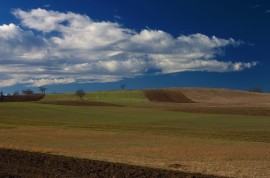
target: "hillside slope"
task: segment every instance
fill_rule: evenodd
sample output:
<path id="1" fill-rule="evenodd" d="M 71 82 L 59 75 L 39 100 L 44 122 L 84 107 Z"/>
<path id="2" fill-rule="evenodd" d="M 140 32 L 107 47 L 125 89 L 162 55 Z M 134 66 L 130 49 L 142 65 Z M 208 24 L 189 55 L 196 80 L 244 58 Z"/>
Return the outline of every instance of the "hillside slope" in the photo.
<path id="1" fill-rule="evenodd" d="M 150 90 L 146 90 L 144 91 L 145 95 L 150 101 L 163 102 L 183 103 L 193 103 L 193 101 L 189 98 L 184 95 L 179 89 L 154 89 Z"/>
<path id="2" fill-rule="evenodd" d="M 270 94 L 263 93 L 259 93 L 244 91 L 233 90 L 225 89 L 215 89 L 195 88 L 180 88 L 179 91 L 192 100 L 196 102 L 203 103 L 222 104 L 226 104 L 237 105 L 241 106 L 241 104 L 246 105 L 269 105 L 270 107 Z"/>
<path id="3" fill-rule="evenodd" d="M 138 90 L 116 91 L 90 92 L 86 93 L 84 100 L 87 101 L 95 101 L 124 102 L 129 102 L 129 104 L 136 103 L 142 101 L 146 102 L 149 101 L 159 102 L 174 103 L 189 103 L 188 107 L 189 106 L 194 105 L 202 107 L 218 106 L 235 107 L 270 107 L 270 94 L 266 93 L 259 93 L 244 91 L 224 89 L 202 88 L 171 88 L 167 89 L 156 89 Z M 76 96 L 72 93 L 67 94 L 52 94 L 46 95 L 42 101 L 48 101 L 69 100 L 67 101 L 76 100 L 81 100 Z"/>

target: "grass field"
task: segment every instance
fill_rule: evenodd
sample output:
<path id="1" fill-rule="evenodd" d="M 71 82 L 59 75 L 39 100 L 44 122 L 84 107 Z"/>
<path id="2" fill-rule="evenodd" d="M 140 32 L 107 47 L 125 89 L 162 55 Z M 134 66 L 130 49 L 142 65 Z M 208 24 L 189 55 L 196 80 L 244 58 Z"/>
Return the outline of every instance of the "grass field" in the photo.
<path id="1" fill-rule="evenodd" d="M 0 103 L 0 147 L 43 152 L 55 154 L 125 163 L 169 169 L 171 164 L 179 164 L 178 169 L 180 170 L 228 176 L 245 177 L 270 177 L 270 116 L 264 116 L 225 115 L 188 113 L 169 111 L 156 107 L 156 103 L 148 102 L 141 91 L 133 91 L 132 96 L 125 95 L 125 93 L 111 92 L 114 94 L 88 94 L 87 98 L 93 98 L 114 103 L 121 103 L 125 106 L 119 107 L 85 106 L 67 106 L 33 103 Z M 47 95 L 44 100 L 63 99 L 70 100 L 74 97 L 71 93 L 63 95 Z"/>
<path id="2" fill-rule="evenodd" d="M 147 100 L 145 96 L 144 97 L 144 92 L 139 90 L 136 90 L 132 91 L 114 91 L 96 92 L 88 92 L 84 98 L 84 99 L 89 100 L 124 100 L 139 101 L 139 100 L 143 101 Z M 50 100 L 78 100 L 79 98 L 72 93 L 68 93 L 66 94 L 54 94 L 46 95 L 44 99 L 45 101 Z"/>

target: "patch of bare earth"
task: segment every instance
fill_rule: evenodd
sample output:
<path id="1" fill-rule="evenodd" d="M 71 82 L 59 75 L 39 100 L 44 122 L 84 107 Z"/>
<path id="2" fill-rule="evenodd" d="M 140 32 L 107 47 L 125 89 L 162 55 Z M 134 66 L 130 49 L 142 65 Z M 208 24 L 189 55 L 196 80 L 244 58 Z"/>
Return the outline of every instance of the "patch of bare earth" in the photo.
<path id="1" fill-rule="evenodd" d="M 196 102 L 201 103 L 222 104 L 227 104 L 237 106 L 235 105 L 242 106 L 270 106 L 270 94 L 266 93 L 259 93 L 253 92 L 243 91 L 224 89 L 215 89 L 195 88 L 181 88 L 176 90 L 182 93 L 187 97 Z"/>
<path id="2" fill-rule="evenodd" d="M 152 90 L 146 90 L 144 91 L 145 95 L 150 101 L 163 102 L 181 103 L 192 103 L 194 102 L 176 89 L 154 89 Z"/>
<path id="3" fill-rule="evenodd" d="M 0 177 L 6 178 L 17 177 L 25 177 L 29 178 L 36 177 L 80 177 L 101 178 L 99 177 L 117 178 L 128 177 L 126 178 L 138 177 L 142 178 L 157 177 L 163 178 L 184 177 L 194 178 L 196 177 L 200 178 L 217 177 L 217 176 L 208 175 L 204 175 L 197 173 L 188 173 L 184 172 L 163 170 L 143 167 L 127 165 L 123 164 L 115 163 L 111 163 L 102 161 L 98 161 L 83 159 L 77 159 L 73 158 L 46 154 L 6 149 L 0 149 Z"/>

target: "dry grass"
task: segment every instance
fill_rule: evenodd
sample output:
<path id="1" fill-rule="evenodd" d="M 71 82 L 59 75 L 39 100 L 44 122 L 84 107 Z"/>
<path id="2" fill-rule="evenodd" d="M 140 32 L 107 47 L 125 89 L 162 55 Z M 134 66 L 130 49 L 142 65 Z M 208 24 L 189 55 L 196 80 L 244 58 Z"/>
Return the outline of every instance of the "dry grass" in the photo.
<path id="1" fill-rule="evenodd" d="M 160 109 L 164 108 L 168 110 L 185 112 L 200 113 L 223 114 L 251 115 L 254 116 L 270 116 L 270 94 L 242 91 L 222 89 L 212 89 L 190 88 L 181 88 L 177 89 L 148 90 L 144 91 L 151 101 L 155 101 L 166 102 L 166 103 L 156 103 L 149 107 L 151 107 Z M 189 102 L 194 101 L 195 103 Z"/>
<path id="2" fill-rule="evenodd" d="M 270 105 L 269 107 L 265 106 L 247 106 L 240 104 L 242 105 L 224 104 L 219 104 L 199 103 L 180 104 L 176 104 L 166 103 L 168 104 L 164 105 L 154 106 L 159 109 L 163 108 L 167 110 L 174 111 L 186 112 L 195 113 L 201 113 L 220 114 L 228 114 L 241 115 L 260 116 L 270 116 Z"/>
<path id="3" fill-rule="evenodd" d="M 245 91 L 241 91 L 224 89 L 213 89 L 193 88 L 183 88 L 179 89 L 175 89 L 181 92 L 189 98 L 196 102 L 203 103 L 211 103 L 217 105 L 221 104 L 248 106 L 270 106 L 270 94 L 262 93 L 258 93 Z"/>
<path id="4" fill-rule="evenodd" d="M 180 170 L 227 176 L 244 177 L 270 177 L 270 143 L 246 142 L 223 140 L 183 137 L 172 134 L 167 134 L 149 133 L 146 135 L 137 131 L 130 132 L 112 131 L 97 131 L 89 129 L 71 129 L 47 128 L 25 127 L 26 128 L 6 129 L 1 129 L 0 147 L 2 147 L 41 152 L 78 157 L 140 165 L 170 169 L 170 165 L 175 164 L 183 165 L 177 169 Z"/>
<path id="5" fill-rule="evenodd" d="M 132 164 L 170 169 L 177 169 L 187 171 L 226 176 L 243 177 L 270 177 L 270 106 L 269 94 L 263 94 L 217 89 L 170 89 L 175 92 L 180 91 L 193 100 L 201 103 L 188 103 L 182 104 L 174 103 L 140 102 L 132 101 L 132 105 L 126 101 L 111 100 L 108 102 L 127 105 L 123 107 L 82 107 L 51 105 L 44 105 L 32 103 L 7 103 L 0 105 L 0 147 L 11 148 L 85 158 Z M 220 115 L 174 112 L 165 110 L 197 112 L 217 113 Z M 231 115 L 223 115 L 221 113 L 251 115 L 253 116 Z"/>

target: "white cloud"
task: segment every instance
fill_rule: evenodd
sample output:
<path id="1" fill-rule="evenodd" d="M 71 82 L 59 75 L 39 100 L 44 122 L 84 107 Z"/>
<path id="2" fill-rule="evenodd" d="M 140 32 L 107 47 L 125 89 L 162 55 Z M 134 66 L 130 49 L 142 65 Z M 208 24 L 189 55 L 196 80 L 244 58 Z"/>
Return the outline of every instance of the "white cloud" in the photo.
<path id="1" fill-rule="evenodd" d="M 35 86 L 42 86 L 56 84 L 61 84 L 74 83 L 75 81 L 75 79 L 69 78 L 40 78 L 38 79 L 32 79 L 27 82 L 34 84 L 32 85 Z"/>
<path id="2" fill-rule="evenodd" d="M 64 13 L 42 9 L 34 9 L 30 11 L 25 11 L 18 9 L 12 12 L 21 22 L 21 26 L 17 26 L 13 24 L 5 25 L 0 25 L 0 81 L 1 79 L 0 87 L 11 86 L 19 83 L 29 85 L 37 86 L 55 84 L 99 82 L 112 82 L 120 80 L 126 77 L 133 77 L 146 74 L 153 69 L 160 74 L 172 73 L 186 71 L 199 71 L 224 72 L 239 71 L 250 68 L 256 65 L 256 62 L 242 62 L 220 61 L 216 59 L 223 54 L 223 48 L 227 46 L 238 46 L 242 44 L 242 41 L 237 41 L 231 38 L 224 39 L 213 36 L 211 37 L 201 34 L 182 35 L 176 38 L 170 34 L 160 30 L 156 30 L 144 29 L 139 32 L 123 27 L 117 23 L 102 21 L 94 21 L 89 16 L 68 12 Z"/>
<path id="3" fill-rule="evenodd" d="M 31 60 L 31 59 L 35 60 L 42 59 L 45 57 L 46 53 L 47 44 L 46 40 L 39 36 L 35 36 L 32 31 L 24 31 L 19 27 L 12 24 L 7 25 L 3 24 L 5 25 L 0 26 L 0 52 L 1 56 L 0 61 L 3 60 Z"/>
<path id="4" fill-rule="evenodd" d="M 12 86 L 16 84 L 18 84 L 19 81 L 15 79 L 17 78 L 12 78 L 10 79 L 1 79 L 0 82 L 0 86 L 3 87 L 7 87 Z"/>

